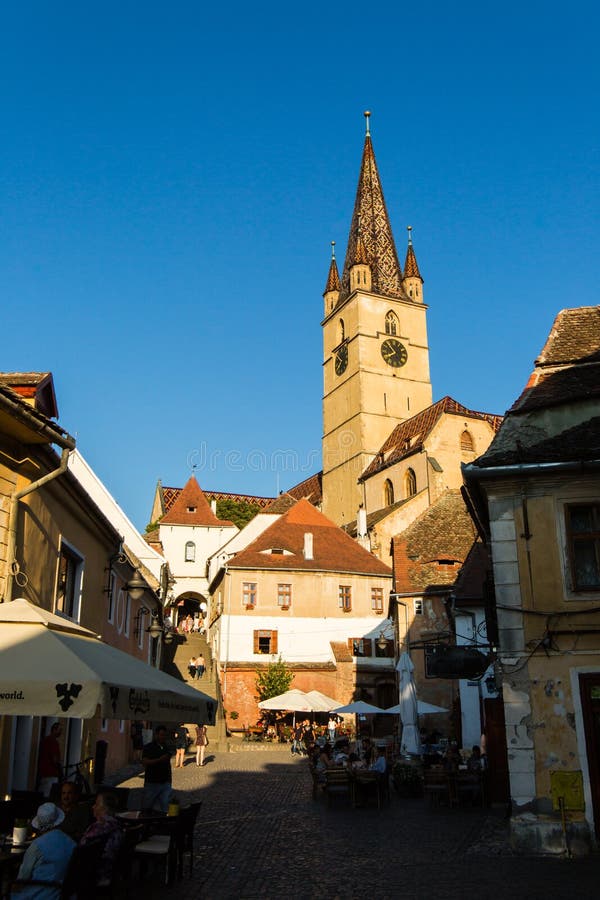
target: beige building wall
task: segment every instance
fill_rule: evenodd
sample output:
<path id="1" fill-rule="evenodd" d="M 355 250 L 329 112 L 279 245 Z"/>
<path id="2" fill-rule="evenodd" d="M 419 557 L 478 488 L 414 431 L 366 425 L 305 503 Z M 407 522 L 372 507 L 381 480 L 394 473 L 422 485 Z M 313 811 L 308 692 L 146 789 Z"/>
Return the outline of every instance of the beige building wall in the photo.
<path id="1" fill-rule="evenodd" d="M 375 656 L 375 640 L 383 633 L 390 640 L 393 634 L 391 621 L 386 617 L 392 577 L 342 573 L 258 570 L 230 570 L 213 585 L 211 609 L 223 609 L 222 614 L 211 622 L 210 630 L 213 655 L 218 658 L 225 709 L 239 713 L 243 722 L 253 722 L 259 717 L 254 685 L 257 670 L 280 656 L 294 671 L 294 686 L 304 690 L 318 689 L 344 703 L 351 699 L 358 684 L 366 683 L 376 689 L 378 683 L 395 684 L 394 658 Z M 272 656 L 254 653 L 254 635 L 256 631 L 268 633 L 276 632 L 277 650 Z M 351 639 L 366 638 L 371 641 L 372 656 L 353 659 L 347 648 Z M 243 582 L 255 582 L 258 587 L 256 607 L 246 610 L 243 601 Z M 292 584 L 292 601 L 287 611 L 277 605 L 278 584 Z M 345 613 L 339 606 L 339 585 L 349 585 L 352 591 L 352 610 Z M 371 607 L 371 588 L 378 588 L 382 593 L 382 611 L 376 614 Z M 337 660 L 332 649 L 333 642 L 346 648 L 346 661 Z"/>
<path id="2" fill-rule="evenodd" d="M 363 497 L 357 480 L 396 425 L 432 403 L 426 325 L 426 305 L 355 291 L 341 308 L 330 315 L 323 323 L 324 369 L 323 432 L 323 513 L 338 524 L 353 520 Z M 402 367 L 394 368 L 386 363 L 381 354 L 381 344 L 390 337 L 400 341 L 407 351 L 407 361 Z M 346 370 L 338 376 L 335 371 L 335 358 L 343 339 L 347 342 L 348 362 Z M 385 334 L 385 316 L 392 309 L 398 320 L 397 334 Z"/>
<path id="3" fill-rule="evenodd" d="M 488 493 L 499 630 L 511 792 L 516 810 L 532 807 L 537 813 L 552 810 L 550 775 L 555 770 L 582 771 L 586 810 L 569 813 L 574 820 L 585 819 L 594 826 L 587 753 L 578 680 L 579 673 L 600 673 L 600 643 L 597 632 L 597 615 L 593 612 L 599 600 L 596 592 L 574 594 L 569 588 L 567 543 L 564 527 L 564 503 L 598 500 L 598 482 L 586 479 L 553 481 L 540 478 L 535 481 L 491 484 Z M 545 652 L 539 644 L 549 629 L 558 629 Z"/>

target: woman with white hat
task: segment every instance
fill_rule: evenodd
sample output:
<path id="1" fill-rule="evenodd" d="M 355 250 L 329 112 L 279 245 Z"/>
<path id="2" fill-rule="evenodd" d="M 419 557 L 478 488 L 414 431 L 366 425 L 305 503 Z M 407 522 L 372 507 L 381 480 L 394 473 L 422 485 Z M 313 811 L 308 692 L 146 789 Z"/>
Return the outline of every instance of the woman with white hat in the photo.
<path id="1" fill-rule="evenodd" d="M 18 875 L 18 880 L 37 880 L 62 883 L 76 843 L 59 828 L 65 817 L 64 812 L 52 802 L 46 802 L 39 807 L 31 825 L 38 835 L 26 851 Z M 18 893 L 19 900 L 58 900 L 61 892 L 59 886 L 23 885 Z"/>

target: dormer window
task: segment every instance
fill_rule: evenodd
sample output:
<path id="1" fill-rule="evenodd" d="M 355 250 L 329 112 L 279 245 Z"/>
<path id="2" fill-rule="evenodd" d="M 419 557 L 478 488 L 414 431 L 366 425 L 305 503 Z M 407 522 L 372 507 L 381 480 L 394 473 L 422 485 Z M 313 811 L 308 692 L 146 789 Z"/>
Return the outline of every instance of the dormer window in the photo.
<path id="1" fill-rule="evenodd" d="M 197 507 L 193 506 L 188 506 L 187 508 L 187 512 L 190 513 L 194 513 L 197 511 Z"/>

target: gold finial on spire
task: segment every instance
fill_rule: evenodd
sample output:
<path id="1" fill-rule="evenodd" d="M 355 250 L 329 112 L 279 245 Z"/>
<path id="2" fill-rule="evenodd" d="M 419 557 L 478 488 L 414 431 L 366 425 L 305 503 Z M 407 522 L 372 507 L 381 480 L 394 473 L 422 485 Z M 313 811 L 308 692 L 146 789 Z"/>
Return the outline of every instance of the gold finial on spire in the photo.
<path id="1" fill-rule="evenodd" d="M 370 124 L 369 120 L 372 113 L 368 110 L 364 112 L 364 116 L 366 121 L 366 136 L 370 136 Z"/>
<path id="2" fill-rule="evenodd" d="M 332 260 L 334 260 L 336 259 L 335 254 L 335 246 L 336 242 L 335 241 L 331 241 L 332 255 Z"/>
<path id="3" fill-rule="evenodd" d="M 408 224 L 407 228 L 408 234 L 408 242 L 409 246 L 412 246 L 412 226 Z"/>

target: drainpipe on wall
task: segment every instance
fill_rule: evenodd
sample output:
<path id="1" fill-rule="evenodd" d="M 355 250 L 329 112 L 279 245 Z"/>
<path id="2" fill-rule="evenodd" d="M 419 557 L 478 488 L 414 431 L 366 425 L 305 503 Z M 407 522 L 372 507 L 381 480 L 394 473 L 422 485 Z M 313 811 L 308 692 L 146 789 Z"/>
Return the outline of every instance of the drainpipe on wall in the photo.
<path id="1" fill-rule="evenodd" d="M 23 489 L 14 493 L 11 500 L 7 533 L 7 550 L 6 561 L 7 569 L 5 598 L 0 598 L 0 602 L 8 602 L 12 601 L 13 586 L 15 577 L 18 571 L 18 564 L 15 558 L 19 504 L 20 500 L 61 475 L 67 470 L 69 454 L 75 446 L 75 440 L 68 441 L 71 446 L 63 446 L 60 464 L 56 469 L 30 484 Z"/>

